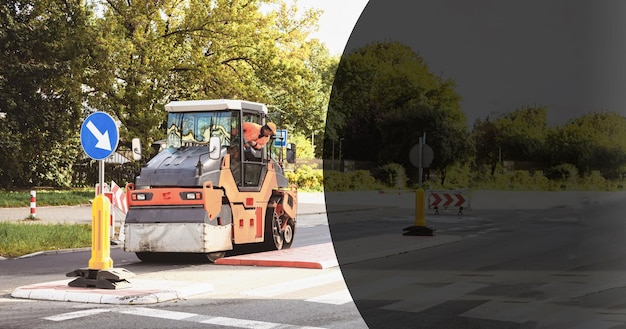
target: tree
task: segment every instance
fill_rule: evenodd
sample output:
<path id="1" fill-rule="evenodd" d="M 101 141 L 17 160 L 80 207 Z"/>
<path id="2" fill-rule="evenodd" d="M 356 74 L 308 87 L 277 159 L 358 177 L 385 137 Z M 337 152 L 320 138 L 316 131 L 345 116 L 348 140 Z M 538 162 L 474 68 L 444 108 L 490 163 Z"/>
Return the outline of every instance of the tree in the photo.
<path id="1" fill-rule="evenodd" d="M 316 129 L 323 121 L 323 85 L 319 77 L 317 64 L 324 61 L 320 46 L 313 41 L 306 41 L 307 32 L 317 21 L 318 11 L 308 11 L 298 19 L 293 17 L 297 10 L 278 0 L 273 10 L 260 11 L 261 5 L 275 2 L 232 0 L 192 0 L 188 1 L 166 0 L 159 1 L 141 0 L 130 2 L 123 0 L 107 0 L 103 6 L 103 15 L 97 22 L 100 33 L 93 76 L 89 84 L 90 88 L 89 104 L 94 108 L 112 113 L 121 121 L 121 138 L 128 140 L 133 137 L 155 136 L 144 143 L 161 138 L 165 119 L 163 105 L 172 100 L 224 98 L 246 99 L 266 103 L 272 112 L 280 114 L 275 120 L 283 126 L 302 131 Z"/>
<path id="2" fill-rule="evenodd" d="M 587 174 L 594 170 L 601 170 L 618 176 L 621 167 L 626 160 L 626 118 L 614 112 L 602 112 L 600 113 L 589 113 L 572 120 L 564 125 L 553 130 L 547 135 L 547 151 L 550 155 L 549 160 L 553 165 L 568 163 L 575 165 L 581 174 Z"/>
<path id="3" fill-rule="evenodd" d="M 0 155 L 7 159 L 0 170 L 0 185 L 70 185 L 72 165 L 82 157 L 78 139 L 80 122 L 92 111 L 105 111 L 120 122 L 120 145 L 126 144 L 134 137 L 142 137 L 144 146 L 162 138 L 166 116 L 163 105 L 173 100 L 219 98 L 241 98 L 266 103 L 286 129 L 308 135 L 320 131 L 323 126 L 335 61 L 319 41 L 308 39 L 308 35 L 316 26 L 319 12 L 314 10 L 298 13 L 296 7 L 281 0 L 160 0 L 156 1 L 96 0 L 82 2 L 74 1 L 12 0 L 0 9 L 0 47 L 4 60 L 0 72 L 0 111 L 8 113 L 7 119 L 0 122 Z M 94 9 L 85 3 L 94 3 Z"/>
<path id="4" fill-rule="evenodd" d="M 384 42 L 367 45 L 345 56 L 339 64 L 331 96 L 327 121 L 326 135 L 330 142 L 326 142 L 327 149 L 333 139 L 345 138 L 344 147 L 345 158 L 375 162 L 381 164 L 393 162 L 404 164 L 415 177 L 416 169 L 409 165 L 409 151 L 425 132 L 428 136 L 428 144 L 433 148 L 435 155 L 432 167 L 441 171 L 445 180 L 445 168 L 453 163 L 467 159 L 471 151 L 464 115 L 460 110 L 460 97 L 454 90 L 455 86 L 453 80 L 447 80 L 432 74 L 422 58 L 409 47 L 397 42 Z"/>
<path id="5" fill-rule="evenodd" d="M 4 160 L 0 172 L 0 185 L 5 187 L 16 186 L 70 186 L 73 162 L 79 155 L 79 143 L 78 138 L 83 98 L 81 82 L 85 72 L 89 49 L 93 40 L 89 23 L 89 10 L 77 1 L 10 0 L 0 7 L 0 52 L 4 62 L 0 66 L 0 110 L 7 113 L 6 119 L 0 122 L 0 156 Z"/>
<path id="6" fill-rule="evenodd" d="M 543 151 L 547 129 L 547 108 L 539 106 L 535 107 L 524 107 L 515 111 L 506 114 L 501 118 L 495 121 L 501 141 L 501 147 L 507 151 L 507 159 L 517 161 L 541 161 L 543 157 L 542 151 Z"/>
<path id="7" fill-rule="evenodd" d="M 545 160 L 546 154 L 545 143 L 548 132 L 547 121 L 547 108 L 540 106 L 534 107 L 523 107 L 495 118 L 488 118 L 484 121 L 479 119 L 474 123 L 472 133 L 476 148 L 475 161 L 477 166 L 486 165 L 490 168 L 491 175 L 494 175 L 497 164 L 504 160 L 519 161 L 532 161 L 541 162 Z"/>

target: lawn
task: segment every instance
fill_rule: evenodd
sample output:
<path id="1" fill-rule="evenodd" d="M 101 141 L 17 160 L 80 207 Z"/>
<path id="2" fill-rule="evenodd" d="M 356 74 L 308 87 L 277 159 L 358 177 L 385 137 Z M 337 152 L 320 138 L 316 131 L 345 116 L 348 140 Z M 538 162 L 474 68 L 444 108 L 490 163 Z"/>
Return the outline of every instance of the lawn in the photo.
<path id="1" fill-rule="evenodd" d="M 94 198 L 95 194 L 94 189 L 73 189 L 71 190 L 36 190 L 36 202 L 37 206 L 49 206 L 72 205 L 88 204 L 90 200 Z M 26 190 L 12 191 L 0 190 L 0 207 L 30 207 L 30 191 Z"/>
<path id="2" fill-rule="evenodd" d="M 8 258 L 13 258 L 36 252 L 48 250 L 55 250 L 87 247 L 91 247 L 91 225 L 85 224 L 43 224 L 26 220 L 17 222 L 0 222 L 0 256 Z"/>

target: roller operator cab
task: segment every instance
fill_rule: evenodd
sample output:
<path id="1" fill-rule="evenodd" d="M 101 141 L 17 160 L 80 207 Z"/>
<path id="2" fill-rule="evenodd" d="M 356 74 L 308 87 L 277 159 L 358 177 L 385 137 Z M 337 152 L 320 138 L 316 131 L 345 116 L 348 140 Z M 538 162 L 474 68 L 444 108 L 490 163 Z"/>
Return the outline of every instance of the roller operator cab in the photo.
<path id="1" fill-rule="evenodd" d="M 167 133 L 165 148 L 144 165 L 134 184 L 127 184 L 127 195 L 129 207 L 124 226 L 125 232 L 124 251 L 135 252 L 142 261 L 159 260 L 167 253 L 196 253 L 206 255 L 210 261 L 215 261 L 236 245 L 252 245 L 254 250 L 282 249 L 291 247 L 295 232 L 297 201 L 297 188 L 289 186 L 280 163 L 271 156 L 271 142 L 259 150 L 244 148 L 242 122 L 265 123 L 268 111 L 264 104 L 239 100 L 199 100 L 195 101 L 175 101 L 164 106 L 168 114 Z"/>

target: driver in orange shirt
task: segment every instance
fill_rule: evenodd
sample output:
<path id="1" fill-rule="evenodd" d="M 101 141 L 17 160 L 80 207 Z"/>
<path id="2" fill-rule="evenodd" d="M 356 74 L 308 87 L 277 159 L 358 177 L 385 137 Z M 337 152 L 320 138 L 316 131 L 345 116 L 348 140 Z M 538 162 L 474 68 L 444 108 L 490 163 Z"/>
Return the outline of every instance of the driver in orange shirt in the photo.
<path id="1" fill-rule="evenodd" d="M 252 147 L 256 149 L 261 149 L 269 140 L 270 136 L 276 134 L 276 126 L 274 123 L 270 122 L 264 125 L 262 125 L 252 122 L 243 122 L 243 132 L 246 143 L 245 142 L 245 147 Z"/>

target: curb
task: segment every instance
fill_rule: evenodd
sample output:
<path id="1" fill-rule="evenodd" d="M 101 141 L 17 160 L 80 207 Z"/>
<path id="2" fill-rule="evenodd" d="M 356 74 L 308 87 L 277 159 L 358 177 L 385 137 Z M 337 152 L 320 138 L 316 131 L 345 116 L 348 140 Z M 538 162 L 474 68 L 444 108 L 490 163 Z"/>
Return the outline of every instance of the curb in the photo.
<path id="1" fill-rule="evenodd" d="M 131 279 L 131 287 L 117 290 L 113 290 L 93 288 L 88 289 L 67 286 L 71 279 L 38 284 L 29 285 L 16 288 L 11 294 L 11 297 L 27 299 L 62 301 L 90 303 L 124 305 L 131 305 L 154 304 L 179 299 L 183 299 L 193 295 L 213 292 L 214 288 L 211 284 L 204 282 L 199 283 L 183 281 L 159 280 Z M 168 287 L 163 289 L 153 288 L 155 287 Z"/>
<path id="2" fill-rule="evenodd" d="M 17 257 L 13 258 L 8 258 L 0 256 L 0 261 L 16 259 L 22 259 L 31 258 L 36 256 L 47 255 L 64 254 L 78 252 L 90 251 L 93 248 L 89 247 L 84 247 L 80 248 L 65 249 L 51 250 L 47 250 L 35 252 Z M 111 245 L 110 247 L 111 249 L 118 248 L 122 247 L 119 245 Z"/>

